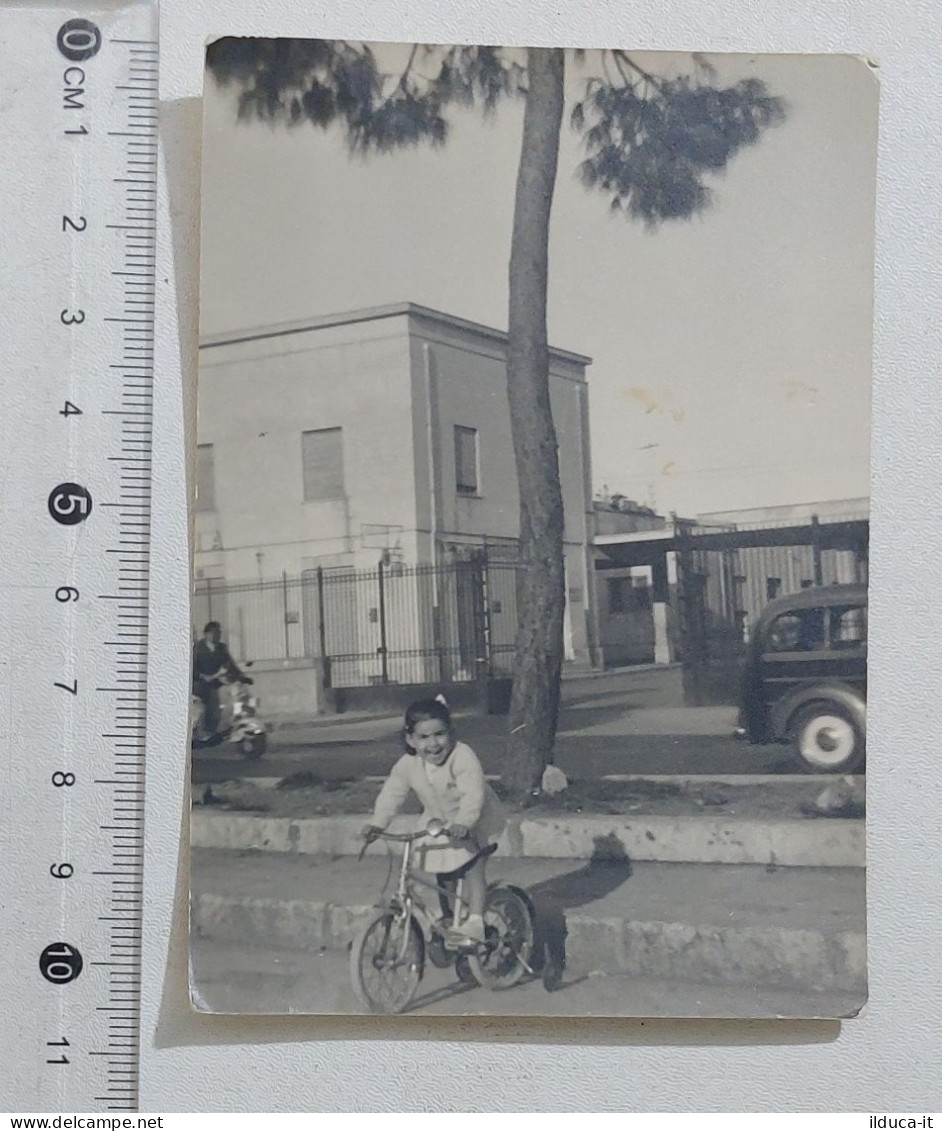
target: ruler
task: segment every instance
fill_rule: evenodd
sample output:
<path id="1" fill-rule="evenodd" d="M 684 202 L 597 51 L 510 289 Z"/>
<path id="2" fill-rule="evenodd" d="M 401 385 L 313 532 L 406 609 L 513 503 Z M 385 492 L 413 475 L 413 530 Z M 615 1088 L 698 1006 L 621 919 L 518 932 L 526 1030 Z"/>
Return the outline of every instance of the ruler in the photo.
<path id="1" fill-rule="evenodd" d="M 2 225 L 0 420 L 0 892 L 4 962 L 0 966 L 0 1108 L 11 1111 L 81 1113 L 136 1108 L 139 1056 L 145 735 L 157 163 L 157 31 L 153 3 L 0 7 L 0 221 Z"/>

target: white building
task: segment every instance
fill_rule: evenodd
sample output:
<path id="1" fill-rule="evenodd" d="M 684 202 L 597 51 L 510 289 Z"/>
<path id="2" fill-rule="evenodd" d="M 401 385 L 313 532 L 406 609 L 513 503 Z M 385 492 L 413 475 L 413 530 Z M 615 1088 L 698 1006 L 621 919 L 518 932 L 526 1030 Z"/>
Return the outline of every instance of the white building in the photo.
<path id="1" fill-rule="evenodd" d="M 198 590 L 225 592 L 222 617 L 218 596 L 213 614 L 224 620 L 235 649 L 259 659 L 318 656 L 325 632 L 311 585 L 298 595 L 294 583 L 321 572 L 329 599 L 348 587 L 343 610 L 326 611 L 327 631 L 346 640 L 328 643 L 327 652 L 375 653 L 377 609 L 352 593 L 355 571 L 406 570 L 413 590 L 382 616 L 416 624 L 412 652 L 428 647 L 425 604 L 445 599 L 435 588 L 451 566 L 486 552 L 490 559 L 513 560 L 519 528 L 519 507 L 506 387 L 506 333 L 406 303 L 208 337 L 201 342 L 194 558 Z M 550 355 L 550 383 L 565 511 L 565 551 L 568 586 L 567 659 L 588 666 L 593 652 L 589 528 L 592 507 L 585 356 L 554 349 Z M 513 598 L 488 604 L 489 629 L 512 640 Z M 263 606 L 278 609 L 277 585 L 284 585 L 283 620 L 273 630 Z M 271 597 L 261 598 L 259 582 L 271 583 Z M 458 592 L 455 618 L 460 622 L 463 597 Z M 198 600 L 195 620 L 208 611 Z M 427 567 L 427 577 L 411 567 Z"/>

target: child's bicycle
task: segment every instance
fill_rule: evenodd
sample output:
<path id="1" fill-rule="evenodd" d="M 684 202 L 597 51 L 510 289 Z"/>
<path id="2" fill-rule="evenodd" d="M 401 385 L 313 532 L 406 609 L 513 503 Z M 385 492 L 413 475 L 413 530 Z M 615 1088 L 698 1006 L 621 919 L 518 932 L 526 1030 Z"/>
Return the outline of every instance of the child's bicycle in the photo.
<path id="1" fill-rule="evenodd" d="M 357 996 L 372 1013 L 400 1013 L 408 1007 L 424 974 L 426 958 L 441 969 L 453 964 L 460 979 L 492 990 L 512 987 L 527 973 L 533 973 L 530 962 L 534 946 L 534 910 L 528 895 L 519 887 L 498 883 L 488 885 L 485 907 L 485 942 L 476 945 L 455 947 L 447 938 L 448 929 L 462 921 L 469 908 L 463 896 L 463 875 L 476 860 L 493 853 L 497 845 L 488 845 L 451 878 L 431 876 L 410 867 L 415 844 L 423 838 L 447 835 L 443 822 L 433 819 L 426 828 L 411 834 L 378 833 L 377 838 L 404 844 L 397 888 L 383 910 L 362 930 L 352 945 L 350 958 L 351 980 Z M 437 914 L 424 902 L 422 887 L 437 894 L 440 908 Z"/>

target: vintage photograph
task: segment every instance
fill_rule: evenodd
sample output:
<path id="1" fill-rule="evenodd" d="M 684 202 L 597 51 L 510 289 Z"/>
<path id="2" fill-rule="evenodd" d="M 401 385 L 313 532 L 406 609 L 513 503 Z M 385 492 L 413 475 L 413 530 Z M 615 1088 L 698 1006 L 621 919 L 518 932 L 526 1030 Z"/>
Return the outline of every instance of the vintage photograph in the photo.
<path id="1" fill-rule="evenodd" d="M 192 458 L 191 1001 L 200 1012 L 255 1013 L 685 1017 L 852 1017 L 866 1002 L 865 812 L 870 388 L 878 84 L 872 66 L 850 55 L 716 55 L 222 37 L 207 47 L 204 96 L 198 421 Z"/>

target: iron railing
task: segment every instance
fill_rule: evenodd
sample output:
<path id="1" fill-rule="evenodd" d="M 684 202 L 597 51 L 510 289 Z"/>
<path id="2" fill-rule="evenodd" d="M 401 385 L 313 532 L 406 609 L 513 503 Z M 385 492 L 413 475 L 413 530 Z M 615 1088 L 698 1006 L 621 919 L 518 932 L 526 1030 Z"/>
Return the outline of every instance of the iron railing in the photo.
<path id="1" fill-rule="evenodd" d="M 237 582 L 202 579 L 196 582 L 193 605 L 193 634 L 199 634 L 207 620 L 218 620 L 234 657 L 244 660 L 322 661 L 327 686 L 342 687 L 394 684 L 463 682 L 510 673 L 516 629 L 517 564 L 513 561 L 491 560 L 483 555 L 441 565 L 404 566 L 382 559 L 372 569 L 322 568 L 306 571 L 300 577 L 283 574 L 281 579 Z"/>

